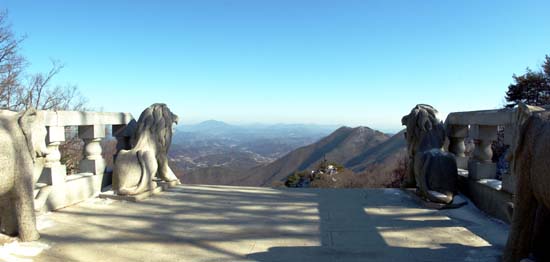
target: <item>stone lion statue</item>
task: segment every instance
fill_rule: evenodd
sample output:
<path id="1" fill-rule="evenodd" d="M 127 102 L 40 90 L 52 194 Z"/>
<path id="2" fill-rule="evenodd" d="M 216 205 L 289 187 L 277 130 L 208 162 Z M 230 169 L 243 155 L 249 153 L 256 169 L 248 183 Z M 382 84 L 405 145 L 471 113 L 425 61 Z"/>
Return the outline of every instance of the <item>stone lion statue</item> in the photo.
<path id="1" fill-rule="evenodd" d="M 0 232 L 10 235 L 18 235 L 22 241 L 31 241 L 39 238 L 39 234 L 36 228 L 36 220 L 34 210 L 34 180 L 33 175 L 34 163 L 37 157 L 45 156 L 48 152 L 45 142 L 47 133 L 43 118 L 35 109 L 29 109 L 21 113 L 5 110 L 0 110 L 0 228 Z"/>
<path id="2" fill-rule="evenodd" d="M 179 181 L 168 165 L 167 154 L 172 140 L 173 124 L 177 124 L 178 120 L 178 116 L 172 113 L 165 104 L 156 103 L 150 106 L 142 112 L 138 120 L 132 149 L 128 150 L 121 150 L 118 154 L 114 163 L 113 178 L 113 189 L 116 194 L 123 195 L 135 195 L 153 189 L 157 186 L 153 180 L 154 176 L 166 182 Z"/>
<path id="3" fill-rule="evenodd" d="M 528 257 L 531 252 L 537 261 L 550 261 L 550 253 L 547 249 L 550 227 L 550 163 L 548 159 L 550 155 L 550 112 L 539 107 L 529 106 L 519 103 L 516 120 L 517 130 L 514 143 L 512 147 L 511 168 L 512 174 L 517 180 L 514 202 L 514 208 L 510 230 L 502 261 L 515 262 Z"/>
<path id="4" fill-rule="evenodd" d="M 458 178 L 456 161 L 453 154 L 443 151 L 443 147 L 445 140 L 445 132 L 443 123 L 437 117 L 437 110 L 430 105 L 420 104 L 414 107 L 409 114 L 403 117 L 401 121 L 406 127 L 405 137 L 407 142 L 407 150 L 409 158 L 409 169 L 402 186 L 407 187 L 416 186 L 420 196 L 432 202 L 447 204 L 452 203 L 454 195 L 457 191 L 457 182 Z"/>

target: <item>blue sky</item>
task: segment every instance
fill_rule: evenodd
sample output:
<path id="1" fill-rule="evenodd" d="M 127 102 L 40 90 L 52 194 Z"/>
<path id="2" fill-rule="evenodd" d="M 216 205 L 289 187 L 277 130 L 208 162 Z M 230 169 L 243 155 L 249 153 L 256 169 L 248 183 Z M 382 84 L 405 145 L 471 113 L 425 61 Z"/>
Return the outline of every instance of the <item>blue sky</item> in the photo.
<path id="1" fill-rule="evenodd" d="M 0 3 L 0 8 L 8 9 L 10 21 L 16 34 L 27 35 L 22 51 L 31 63 L 29 72 L 48 71 L 51 58 L 61 60 L 66 66 L 53 82 L 57 84 L 75 83 L 90 101 L 89 105 L 97 110 L 131 112 L 136 118 L 145 107 L 155 102 L 164 102 L 186 122 L 214 119 L 235 123 L 305 123 L 363 125 L 388 131 L 401 129 L 400 118 L 418 103 L 427 103 L 437 107 L 443 118 L 448 112 L 497 108 L 502 105 L 504 93 L 514 73 L 523 73 L 526 67 L 538 68 L 550 50 L 550 1 L 396 1 L 386 0 L 374 1 L 324 0 L 310 1 L 207 0 L 189 1 L 45 1 L 5 0 Z"/>

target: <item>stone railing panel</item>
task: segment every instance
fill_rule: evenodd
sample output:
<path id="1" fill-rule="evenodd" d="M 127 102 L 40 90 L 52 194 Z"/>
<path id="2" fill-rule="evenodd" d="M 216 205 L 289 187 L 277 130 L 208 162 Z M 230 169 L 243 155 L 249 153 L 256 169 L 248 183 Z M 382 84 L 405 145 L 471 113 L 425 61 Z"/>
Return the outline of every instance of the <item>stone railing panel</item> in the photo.
<path id="1" fill-rule="evenodd" d="M 463 112 L 456 112 L 449 114 L 446 120 L 446 124 L 452 130 L 449 134 L 449 138 L 451 142 L 450 151 L 457 155 L 457 164 L 460 166 L 464 161 L 460 153 L 460 144 L 463 140 L 456 134 L 464 135 L 465 131 L 461 133 L 453 130 L 460 126 L 464 130 L 465 126 L 469 126 L 469 137 L 473 139 L 475 147 L 471 158 L 467 160 L 468 178 L 475 180 L 496 178 L 496 164 L 492 162 L 493 152 L 491 146 L 493 142 L 497 140 L 498 126 L 505 126 L 505 144 L 511 144 L 513 140 L 513 127 L 516 111 L 515 109 L 500 109 L 498 110 L 487 110 Z"/>
<path id="2" fill-rule="evenodd" d="M 474 139 L 475 148 L 473 153 L 473 157 L 468 160 L 468 177 L 473 180 L 492 179 L 496 178 L 496 164 L 491 162 L 493 155 L 491 145 L 497 138 L 498 130 L 499 126 L 503 128 L 503 143 L 510 146 L 514 144 L 517 133 L 516 122 L 518 118 L 518 109 L 505 108 L 505 109 L 462 112 L 454 112 L 449 114 L 445 122 L 447 126 L 450 143 L 449 150 L 457 156 L 457 164 L 460 168 L 464 161 L 462 148 L 463 138 L 467 126 L 469 126 L 469 137 Z M 502 175 L 502 190 L 513 194 L 515 190 L 515 180 L 510 171 Z"/>
<path id="3" fill-rule="evenodd" d="M 126 113 L 97 112 L 67 111 L 39 111 L 44 115 L 45 121 L 45 126 L 71 126 L 94 125 L 100 124 L 109 125 L 124 125 L 128 123 L 133 120 L 132 114 Z"/>
<path id="4" fill-rule="evenodd" d="M 456 112 L 450 113 L 446 119 L 446 123 L 450 124 L 459 125 L 491 125 L 496 126 L 505 124 L 509 124 L 513 123 L 515 114 L 515 109 L 511 109 L 505 108 L 506 109 L 486 110 L 474 111 Z"/>
<path id="5" fill-rule="evenodd" d="M 67 206 L 98 194 L 105 183 L 107 176 L 105 176 L 105 160 L 103 159 L 101 143 L 106 135 L 106 126 L 112 126 L 114 136 L 121 141 L 126 141 L 125 148 L 130 145 L 129 132 L 123 131 L 129 123 L 135 122 L 131 114 L 125 113 L 63 111 L 38 111 L 45 118 L 45 125 L 48 132 L 46 140 L 50 153 L 46 155 L 44 159 L 36 163 L 43 163 L 44 167 L 37 180 L 38 183 L 49 185 L 49 195 L 42 205 L 52 210 Z M 78 137 L 84 141 L 84 157 L 79 164 L 81 173 L 67 176 L 66 167 L 60 163 L 61 155 L 59 148 L 60 144 L 65 140 L 65 128 L 69 126 L 78 126 Z"/>

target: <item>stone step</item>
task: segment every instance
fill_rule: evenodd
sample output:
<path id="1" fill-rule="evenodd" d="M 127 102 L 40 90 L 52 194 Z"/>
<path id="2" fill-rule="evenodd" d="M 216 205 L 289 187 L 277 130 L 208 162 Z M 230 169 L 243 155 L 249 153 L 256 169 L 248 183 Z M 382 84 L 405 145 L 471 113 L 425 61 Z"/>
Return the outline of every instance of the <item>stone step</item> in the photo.
<path id="1" fill-rule="evenodd" d="M 113 190 L 106 191 L 99 194 L 99 198 L 118 200 L 128 201 L 133 202 L 138 202 L 155 194 L 157 194 L 163 191 L 163 187 L 158 186 L 152 190 L 146 191 L 139 194 L 133 195 L 119 195 L 115 194 Z"/>

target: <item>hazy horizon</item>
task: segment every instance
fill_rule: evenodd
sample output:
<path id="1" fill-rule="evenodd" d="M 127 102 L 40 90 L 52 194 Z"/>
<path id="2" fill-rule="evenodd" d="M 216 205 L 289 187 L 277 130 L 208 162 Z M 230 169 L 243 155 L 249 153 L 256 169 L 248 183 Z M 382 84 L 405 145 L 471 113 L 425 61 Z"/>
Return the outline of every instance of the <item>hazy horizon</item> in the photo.
<path id="1" fill-rule="evenodd" d="M 296 125 L 315 126 L 321 128 L 332 128 L 335 130 L 339 128 L 344 126 L 354 128 L 362 126 L 366 127 L 386 133 L 392 134 L 397 133 L 405 128 L 404 125 L 402 128 L 394 129 L 387 129 L 383 127 L 379 127 L 366 125 L 355 125 L 337 124 L 339 123 L 333 124 L 305 123 L 301 122 L 288 123 L 282 122 L 230 122 L 221 120 L 213 119 L 206 119 L 208 120 L 196 121 L 190 121 L 179 123 L 176 127 L 197 125 L 205 122 L 212 121 L 222 122 L 229 125 L 234 126 L 243 127 L 264 126 L 269 127 L 267 126 L 286 125 Z"/>

